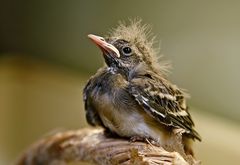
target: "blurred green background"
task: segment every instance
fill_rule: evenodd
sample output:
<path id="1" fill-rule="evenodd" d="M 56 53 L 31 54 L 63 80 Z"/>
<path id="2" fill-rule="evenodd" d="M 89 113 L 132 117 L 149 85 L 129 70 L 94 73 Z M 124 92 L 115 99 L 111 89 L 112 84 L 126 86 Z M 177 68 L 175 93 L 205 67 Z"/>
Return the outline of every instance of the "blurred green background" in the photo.
<path id="1" fill-rule="evenodd" d="M 103 62 L 100 51 L 87 39 L 87 34 L 92 33 L 104 36 L 111 28 L 116 27 L 118 21 L 137 17 L 142 18 L 144 22 L 152 25 L 153 30 L 161 44 L 161 52 L 166 60 L 171 60 L 173 67 L 170 79 L 179 86 L 188 90 L 192 97 L 189 102 L 196 126 L 203 138 L 203 142 L 195 145 L 197 157 L 202 160 L 203 164 L 239 164 L 240 158 L 240 106 L 239 102 L 240 96 L 240 44 L 240 1 L 204 0 L 162 0 L 140 1 L 134 0 L 130 1 L 90 0 L 86 1 L 80 0 L 50 0 L 35 1 L 31 0 L 11 0 L 0 2 L 0 164 L 8 164 L 14 161 L 19 154 L 32 143 L 43 136 L 51 132 L 63 129 L 78 129 L 86 126 L 82 98 L 82 89 L 90 75 L 94 74 L 98 68 L 102 66 Z"/>

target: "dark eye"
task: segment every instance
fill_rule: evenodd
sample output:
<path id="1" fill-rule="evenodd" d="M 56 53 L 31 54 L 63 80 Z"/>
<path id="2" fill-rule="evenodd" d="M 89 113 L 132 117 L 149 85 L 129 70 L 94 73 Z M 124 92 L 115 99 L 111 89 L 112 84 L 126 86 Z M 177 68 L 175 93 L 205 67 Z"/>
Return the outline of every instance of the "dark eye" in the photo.
<path id="1" fill-rule="evenodd" d="M 122 50 L 124 54 L 128 56 L 132 54 L 132 49 L 129 47 L 124 47 Z"/>

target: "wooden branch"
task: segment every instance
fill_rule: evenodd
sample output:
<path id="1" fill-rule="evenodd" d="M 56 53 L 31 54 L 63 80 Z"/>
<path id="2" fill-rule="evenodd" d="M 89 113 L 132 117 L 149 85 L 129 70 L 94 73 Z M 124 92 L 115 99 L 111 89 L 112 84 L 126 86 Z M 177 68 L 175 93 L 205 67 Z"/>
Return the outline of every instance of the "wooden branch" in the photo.
<path id="1" fill-rule="evenodd" d="M 191 163 L 187 162 L 179 153 L 175 152 L 166 152 L 163 148 L 154 146 L 143 142 L 130 142 L 126 139 L 106 137 L 102 129 L 93 129 L 87 128 L 81 130 L 60 132 L 45 138 L 41 140 L 28 149 L 17 161 L 16 165 L 30 165 L 59 164 L 63 165 L 72 162 L 90 162 L 94 164 L 103 165 L 128 165 L 132 164 L 137 165 L 160 165 L 164 164 L 169 165 L 183 165 L 194 164 L 198 162 L 194 161 Z"/>

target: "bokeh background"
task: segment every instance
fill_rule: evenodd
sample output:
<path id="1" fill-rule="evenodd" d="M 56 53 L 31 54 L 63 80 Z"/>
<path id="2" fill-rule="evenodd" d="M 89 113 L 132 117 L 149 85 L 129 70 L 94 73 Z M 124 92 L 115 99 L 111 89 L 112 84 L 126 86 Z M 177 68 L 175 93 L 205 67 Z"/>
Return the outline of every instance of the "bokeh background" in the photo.
<path id="1" fill-rule="evenodd" d="M 142 1 L 134 0 L 130 1 L 90 0 L 86 1 L 80 0 L 72 0 L 68 1 L 60 0 L 43 0 L 39 1 L 29 0 L 9 0 L 0 2 L 0 164 L 11 164 L 21 152 L 31 144 L 45 135 L 58 130 L 67 129 L 77 129 L 87 126 L 85 119 L 82 98 L 82 89 L 90 75 L 94 74 L 98 68 L 102 66 L 103 62 L 100 51 L 85 37 L 90 33 L 105 35 L 110 28 L 116 27 L 118 21 L 137 17 L 142 18 L 144 23 L 148 23 L 152 25 L 153 30 L 161 44 L 161 54 L 164 54 L 164 59 L 172 61 L 173 68 L 169 78 L 179 86 L 188 90 L 192 97 L 189 102 L 196 126 L 203 138 L 203 143 L 196 142 L 195 147 L 197 157 L 202 160 L 203 164 L 239 164 L 240 158 L 240 99 L 240 44 L 240 1 L 206 0 L 160 0 Z"/>

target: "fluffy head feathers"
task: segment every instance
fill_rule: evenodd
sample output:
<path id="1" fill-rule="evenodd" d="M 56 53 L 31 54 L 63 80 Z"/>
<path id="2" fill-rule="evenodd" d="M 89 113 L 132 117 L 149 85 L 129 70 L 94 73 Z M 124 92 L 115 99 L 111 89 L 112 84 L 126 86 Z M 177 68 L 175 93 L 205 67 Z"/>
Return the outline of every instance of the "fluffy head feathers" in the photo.
<path id="1" fill-rule="evenodd" d="M 115 39 L 123 39 L 133 44 L 137 47 L 138 51 L 142 53 L 143 55 L 143 59 L 147 64 L 152 66 L 155 71 L 159 72 L 159 71 L 165 75 L 168 71 L 170 64 L 165 62 L 158 63 L 159 56 L 157 56 L 159 51 L 159 48 L 156 49 L 154 46 L 155 44 L 155 36 L 152 35 L 150 26 L 146 24 L 142 24 L 142 23 L 141 19 L 135 19 L 133 20 L 129 20 L 129 25 L 125 22 L 120 22 L 118 26 L 110 32 L 108 38 Z"/>

